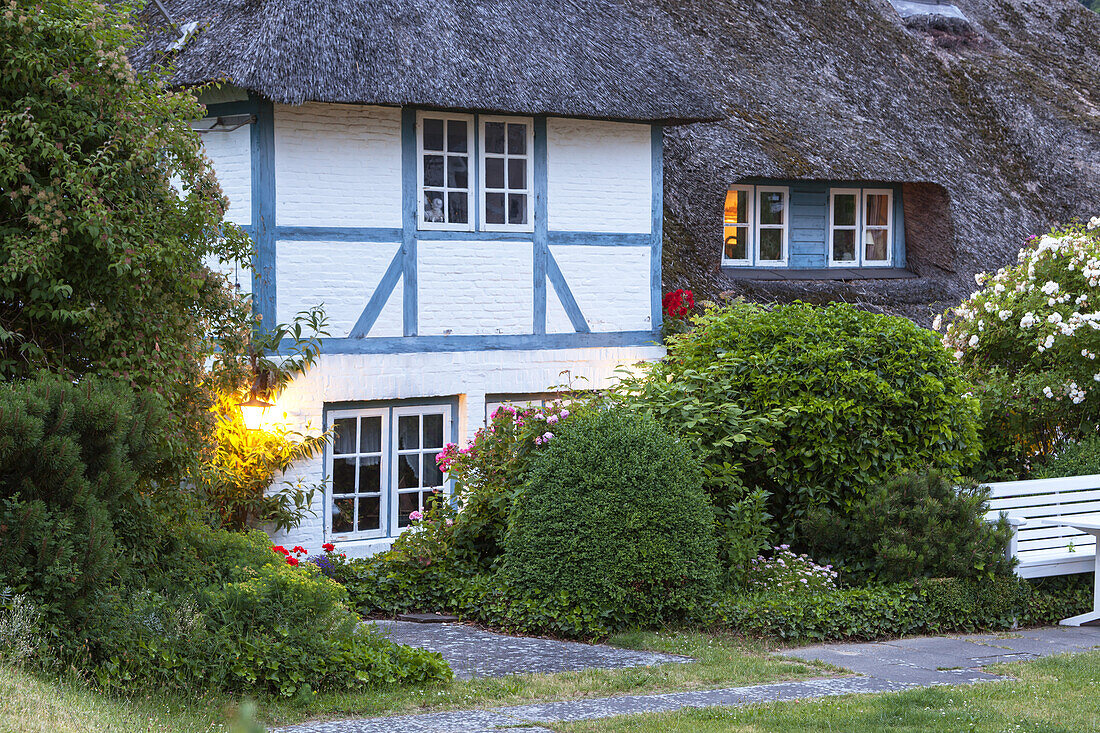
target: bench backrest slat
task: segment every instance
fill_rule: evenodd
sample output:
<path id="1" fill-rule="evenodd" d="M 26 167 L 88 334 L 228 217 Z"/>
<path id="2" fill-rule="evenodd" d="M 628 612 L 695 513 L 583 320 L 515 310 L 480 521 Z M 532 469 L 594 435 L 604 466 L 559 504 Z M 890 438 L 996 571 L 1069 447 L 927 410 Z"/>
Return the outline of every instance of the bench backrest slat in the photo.
<path id="1" fill-rule="evenodd" d="M 989 484 L 990 492 L 988 519 L 995 520 L 1002 512 L 1008 516 L 1032 520 L 1050 517 L 1100 513 L 1100 474 L 1051 479 L 1004 482 Z M 1047 526 L 1036 523 L 1020 527 L 1017 535 L 1016 554 L 1022 561 L 1052 553 L 1081 554 L 1086 557 L 1094 555 L 1096 542 L 1093 536 L 1066 526 Z"/>

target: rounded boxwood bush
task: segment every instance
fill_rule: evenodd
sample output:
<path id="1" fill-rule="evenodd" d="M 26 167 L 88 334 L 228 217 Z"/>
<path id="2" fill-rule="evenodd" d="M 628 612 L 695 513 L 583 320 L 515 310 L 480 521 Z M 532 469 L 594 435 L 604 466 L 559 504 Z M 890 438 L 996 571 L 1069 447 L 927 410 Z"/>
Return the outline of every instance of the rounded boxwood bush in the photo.
<path id="1" fill-rule="evenodd" d="M 681 618 L 714 597 L 717 571 L 713 513 L 701 484 L 701 471 L 689 450 L 652 419 L 625 410 L 589 411 L 561 424 L 558 434 L 536 451 L 524 488 L 510 516 L 501 573 L 505 582 L 523 598 L 542 597 L 555 604 L 563 600 L 600 619 L 608 630 Z"/>
<path id="2" fill-rule="evenodd" d="M 788 538 L 808 510 L 819 505 L 846 511 L 872 488 L 914 467 L 930 466 L 952 476 L 966 471 L 977 459 L 978 404 L 952 355 L 935 334 L 902 317 L 873 314 L 843 303 L 822 307 L 799 302 L 771 307 L 737 301 L 722 307 L 712 306 L 693 320 L 693 331 L 670 338 L 667 358 L 649 368 L 634 400 L 653 405 L 673 429 L 703 437 L 708 445 L 724 446 L 707 457 L 708 472 L 724 477 L 723 466 L 741 466 L 740 480 L 748 489 L 761 488 L 769 492 L 768 509 L 782 535 Z M 741 431 L 748 424 L 754 430 L 745 437 L 723 433 L 731 425 Z M 706 407 L 685 413 L 678 406 L 698 403 Z M 737 422 L 728 418 L 729 406 L 739 409 Z M 715 491 L 717 507 L 723 510 L 722 491 Z"/>

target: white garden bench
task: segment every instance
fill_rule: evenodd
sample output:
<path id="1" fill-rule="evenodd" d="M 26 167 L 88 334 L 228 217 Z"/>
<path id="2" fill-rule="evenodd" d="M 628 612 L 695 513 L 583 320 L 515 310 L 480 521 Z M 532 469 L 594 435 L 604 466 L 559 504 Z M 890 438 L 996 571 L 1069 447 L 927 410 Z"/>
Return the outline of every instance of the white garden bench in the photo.
<path id="1" fill-rule="evenodd" d="M 1013 527 L 1013 535 L 1007 548 L 1008 556 L 1020 559 L 1015 571 L 1019 577 L 1033 578 L 1093 571 L 1095 566 L 1096 537 L 1066 526 L 1051 526 L 1041 522 L 1048 518 L 1100 513 L 1100 474 L 1062 478 L 992 483 L 988 485 L 991 491 L 986 519 L 994 523 L 1004 513 Z"/>

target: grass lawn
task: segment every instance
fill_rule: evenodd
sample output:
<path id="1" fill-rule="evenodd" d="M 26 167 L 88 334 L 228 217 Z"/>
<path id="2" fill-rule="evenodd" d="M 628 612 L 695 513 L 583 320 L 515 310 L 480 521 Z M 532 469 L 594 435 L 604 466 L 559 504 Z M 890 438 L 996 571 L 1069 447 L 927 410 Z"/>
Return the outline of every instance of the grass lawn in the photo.
<path id="1" fill-rule="evenodd" d="M 462 708 L 481 708 L 524 703 L 539 700 L 558 700 L 626 694 L 703 689 L 815 677 L 829 676 L 837 669 L 820 663 L 772 657 L 768 652 L 777 647 L 727 634 L 707 634 L 691 631 L 633 632 L 612 637 L 608 643 L 620 647 L 687 655 L 697 662 L 615 670 L 590 670 L 549 675 L 525 675 L 500 678 L 455 681 L 444 685 L 347 694 L 323 693 L 310 701 L 268 702 L 262 705 L 262 717 L 273 722 L 286 723 L 316 717 L 378 716 L 390 713 Z"/>
<path id="2" fill-rule="evenodd" d="M 647 733 L 765 733 L 805 733 L 813 731 L 834 731 L 848 733 L 954 733 L 961 731 L 976 733 L 1075 733 L 1100 730 L 1100 651 L 993 667 L 992 672 L 1014 676 L 1018 681 L 991 682 L 959 687 L 942 687 L 879 695 L 842 697 L 815 701 L 766 704 L 743 708 L 724 708 L 627 717 L 548 726 L 564 733 Z"/>

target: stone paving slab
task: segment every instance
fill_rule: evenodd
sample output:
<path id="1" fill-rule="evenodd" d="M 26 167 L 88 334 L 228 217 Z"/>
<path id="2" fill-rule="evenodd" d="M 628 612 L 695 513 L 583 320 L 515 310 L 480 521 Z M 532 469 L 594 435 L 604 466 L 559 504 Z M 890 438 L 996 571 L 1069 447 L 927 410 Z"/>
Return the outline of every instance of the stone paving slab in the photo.
<path id="1" fill-rule="evenodd" d="M 397 643 L 410 645 L 441 653 L 459 679 L 538 673 L 548 674 L 596 668 L 610 669 L 692 662 L 691 657 L 625 649 L 604 645 L 505 635 L 487 631 L 465 624 L 442 623 L 429 625 L 398 621 L 368 621 Z"/>

